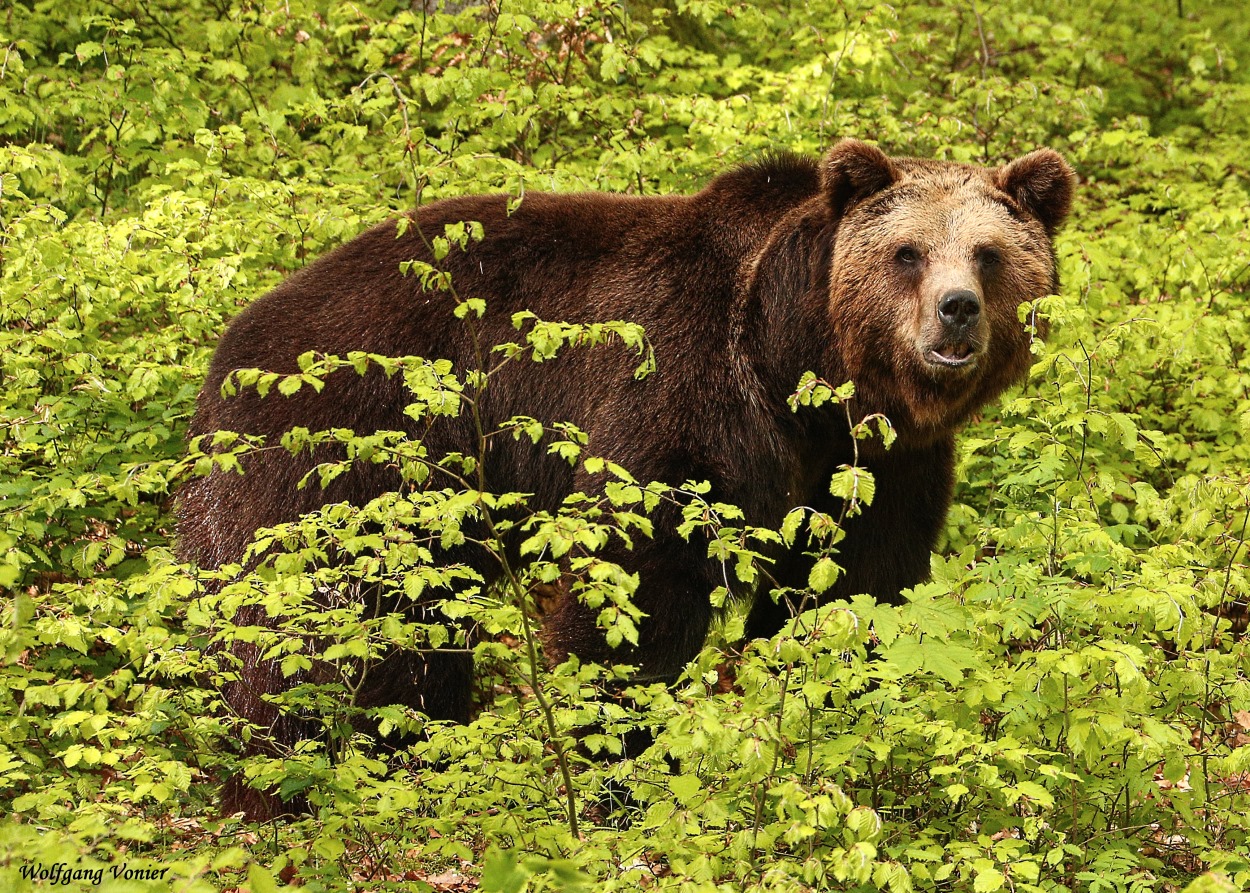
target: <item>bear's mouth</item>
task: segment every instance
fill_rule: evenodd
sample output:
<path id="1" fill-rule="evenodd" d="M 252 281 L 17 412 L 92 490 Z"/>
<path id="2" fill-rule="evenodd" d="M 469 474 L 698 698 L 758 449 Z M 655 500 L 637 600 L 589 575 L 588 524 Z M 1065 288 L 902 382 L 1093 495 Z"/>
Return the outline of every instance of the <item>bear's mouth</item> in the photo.
<path id="1" fill-rule="evenodd" d="M 932 365 L 951 368 L 959 368 L 971 366 L 975 363 L 978 355 L 977 347 L 969 341 L 960 341 L 929 348 L 925 353 L 925 360 Z"/>

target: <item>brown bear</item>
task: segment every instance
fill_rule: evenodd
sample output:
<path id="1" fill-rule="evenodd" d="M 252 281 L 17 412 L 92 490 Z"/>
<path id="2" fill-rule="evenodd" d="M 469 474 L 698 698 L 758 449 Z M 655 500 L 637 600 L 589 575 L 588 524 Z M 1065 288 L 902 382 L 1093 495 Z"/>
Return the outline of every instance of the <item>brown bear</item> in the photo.
<path id="1" fill-rule="evenodd" d="M 831 474 L 854 455 L 842 407 L 792 411 L 788 399 L 807 370 L 834 384 L 855 382 L 854 414 L 882 413 L 898 432 L 895 445 L 859 456 L 878 481 L 874 502 L 848 523 L 837 557 L 844 571 L 828 598 L 867 593 L 887 601 L 923 580 L 951 498 L 955 433 L 973 412 L 1027 374 L 1031 333 L 1017 308 L 1058 288 L 1052 238 L 1070 208 L 1074 174 L 1058 154 L 1044 148 L 997 168 L 888 156 L 871 145 L 848 138 L 818 160 L 785 154 L 725 173 L 694 195 L 646 197 L 600 194 L 528 194 L 514 211 L 503 194 L 442 200 L 410 214 L 411 226 L 378 225 L 296 274 L 237 316 L 219 343 L 191 428 L 194 436 L 224 429 L 277 439 L 293 426 L 399 431 L 413 428 L 399 376 L 335 372 L 320 394 L 221 396 L 223 378 L 240 367 L 292 372 L 305 351 L 447 358 L 461 371 L 475 368 L 477 352 L 448 292 L 423 290 L 420 278 L 400 271 L 405 261 L 435 262 L 427 245 L 452 222 L 480 221 L 485 237 L 437 262 L 459 294 L 486 299 L 478 330 L 485 344 L 516 340 L 510 317 L 520 309 L 565 322 L 628 320 L 642 325 L 655 351 L 656 372 L 636 381 L 636 359 L 620 349 L 567 350 L 555 363 L 514 363 L 492 384 L 481 408 L 488 428 L 519 414 L 574 423 L 589 434 L 589 450 L 624 466 L 640 481 L 708 481 L 716 500 L 738 505 L 749 524 L 775 526 L 796 505 L 837 513 L 839 502 L 828 493 Z M 654 534 L 608 556 L 641 577 L 634 603 L 645 612 L 637 648 L 609 649 L 590 609 L 565 596 L 545 622 L 548 656 L 636 664 L 641 678 L 670 679 L 699 651 L 714 612 L 707 596 L 725 577 L 702 544 L 676 533 L 676 511 L 656 517 Z M 186 485 L 178 507 L 180 556 L 208 568 L 239 560 L 257 528 L 287 522 L 330 501 L 362 503 L 401 485 L 394 469 L 363 463 L 325 488 L 296 486 L 314 460 L 279 449 L 256 452 L 245 461 L 246 475 L 217 472 Z M 361 704 L 403 703 L 441 719 L 467 719 L 472 668 L 466 656 L 395 653 L 372 679 Z M 602 485 L 523 441 L 497 440 L 485 460 L 490 489 L 532 493 L 535 507 L 555 508 L 566 494 Z M 234 710 L 288 744 L 312 732 L 262 699 L 295 683 L 252 653 L 226 697 Z M 748 615 L 749 636 L 770 636 L 789 618 L 789 608 L 762 594 Z M 262 819 L 276 804 L 236 783 L 227 787 L 224 805 Z M 468 429 L 451 423 L 425 436 L 432 453 L 472 450 Z M 772 573 L 780 585 L 803 586 L 808 567 L 798 547 Z"/>

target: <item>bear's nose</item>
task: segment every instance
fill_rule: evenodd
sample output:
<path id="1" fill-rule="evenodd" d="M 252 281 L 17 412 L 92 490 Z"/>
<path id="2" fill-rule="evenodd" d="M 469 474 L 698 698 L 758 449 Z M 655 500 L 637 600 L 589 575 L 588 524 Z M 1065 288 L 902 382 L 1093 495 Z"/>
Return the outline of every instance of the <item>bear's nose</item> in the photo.
<path id="1" fill-rule="evenodd" d="M 981 310 L 980 300 L 974 292 L 965 289 L 948 292 L 940 300 L 937 309 L 939 319 L 948 327 L 959 329 L 968 329 L 975 325 L 979 318 Z"/>

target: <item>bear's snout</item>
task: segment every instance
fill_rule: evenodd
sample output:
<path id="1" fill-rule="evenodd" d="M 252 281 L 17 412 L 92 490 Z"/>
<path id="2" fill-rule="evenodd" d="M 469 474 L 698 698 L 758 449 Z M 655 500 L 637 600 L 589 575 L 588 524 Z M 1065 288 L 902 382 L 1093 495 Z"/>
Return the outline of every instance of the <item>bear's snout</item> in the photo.
<path id="1" fill-rule="evenodd" d="M 932 327 L 928 345 L 921 348 L 925 359 L 931 366 L 962 369 L 974 366 L 983 346 L 981 300 L 977 293 L 967 288 L 954 288 L 944 292 L 935 304 L 937 326 Z"/>
<path id="2" fill-rule="evenodd" d="M 936 373 L 948 370 L 967 371 L 976 366 L 979 357 L 984 353 L 988 340 L 988 322 L 984 310 L 982 294 L 963 275 L 937 275 L 928 290 L 930 296 L 922 302 L 913 343 L 924 364 Z"/>
<path id="3" fill-rule="evenodd" d="M 973 291 L 966 289 L 948 291 L 938 302 L 937 315 L 950 336 L 955 337 L 967 334 L 976 326 L 981 314 L 981 303 L 979 298 Z"/>

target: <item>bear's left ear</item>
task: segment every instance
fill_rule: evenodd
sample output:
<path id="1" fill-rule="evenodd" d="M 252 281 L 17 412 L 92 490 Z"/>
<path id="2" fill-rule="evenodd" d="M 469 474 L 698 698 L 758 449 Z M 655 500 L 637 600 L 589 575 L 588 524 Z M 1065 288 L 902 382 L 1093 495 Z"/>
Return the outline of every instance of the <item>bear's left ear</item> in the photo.
<path id="1" fill-rule="evenodd" d="M 1049 234 L 1053 235 L 1070 210 L 1073 194 L 1075 176 L 1073 170 L 1057 152 L 1049 149 L 1038 149 L 996 170 L 993 176 L 995 186 L 1006 193 L 1043 224 Z"/>
<path id="2" fill-rule="evenodd" d="M 898 179 L 898 172 L 886 154 L 876 147 L 855 139 L 842 140 L 827 153 L 823 161 L 821 170 L 822 186 L 836 218 L 840 218 L 849 206 L 887 188 Z"/>

